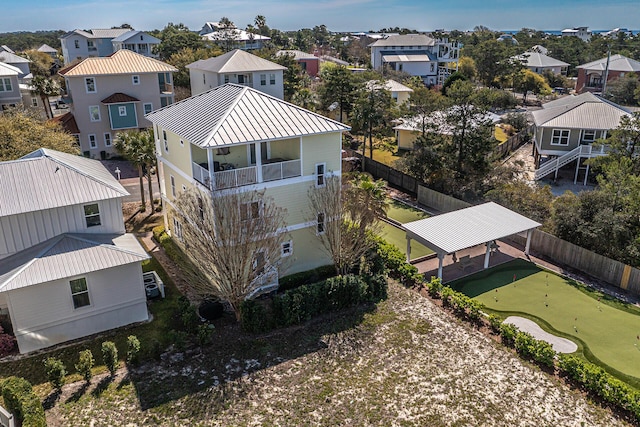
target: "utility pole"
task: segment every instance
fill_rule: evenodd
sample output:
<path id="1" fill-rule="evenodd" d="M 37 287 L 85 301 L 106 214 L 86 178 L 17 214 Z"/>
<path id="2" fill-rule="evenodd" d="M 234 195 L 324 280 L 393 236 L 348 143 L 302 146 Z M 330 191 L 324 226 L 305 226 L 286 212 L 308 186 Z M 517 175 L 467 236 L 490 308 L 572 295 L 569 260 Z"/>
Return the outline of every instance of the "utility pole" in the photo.
<path id="1" fill-rule="evenodd" d="M 611 52 L 610 45 L 608 45 L 606 68 L 605 68 L 603 85 L 602 90 L 602 96 L 604 97 L 606 94 L 606 89 L 608 76 L 610 61 Z"/>

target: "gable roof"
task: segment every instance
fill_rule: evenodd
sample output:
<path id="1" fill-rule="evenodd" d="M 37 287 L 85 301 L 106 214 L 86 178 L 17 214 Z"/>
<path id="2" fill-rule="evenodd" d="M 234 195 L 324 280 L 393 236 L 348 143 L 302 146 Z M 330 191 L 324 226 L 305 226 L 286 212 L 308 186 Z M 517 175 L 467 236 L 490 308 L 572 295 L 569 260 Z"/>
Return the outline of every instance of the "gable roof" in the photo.
<path id="1" fill-rule="evenodd" d="M 4 51 L 0 51 L 0 61 L 6 63 L 13 64 L 24 63 L 28 63 L 33 62 L 23 57 L 17 55 L 13 53 Z"/>
<path id="2" fill-rule="evenodd" d="M 41 148 L 17 160 L 0 162 L 0 173 L 3 191 L 0 192 L 0 217 L 114 198 L 119 198 L 130 194 L 124 188 L 99 161 L 44 148 Z"/>
<path id="3" fill-rule="evenodd" d="M 204 148 L 246 143 L 349 130 L 348 126 L 266 94 L 253 88 L 232 84 L 225 84 L 203 93 L 170 105 L 145 115 L 148 120 L 179 135 L 194 144 Z"/>
<path id="4" fill-rule="evenodd" d="M 369 45 L 369 47 L 394 47 L 399 48 L 403 46 L 435 46 L 435 40 L 427 35 L 419 34 L 407 34 L 405 35 L 390 35 L 385 38 L 379 39 Z"/>
<path id="5" fill-rule="evenodd" d="M 63 76 L 110 75 L 144 73 L 173 72 L 179 71 L 175 67 L 153 58 L 148 57 L 126 49 L 122 49 L 106 57 L 93 57 L 87 58 L 75 64 L 70 65 L 60 70 L 59 74 Z"/>
<path id="6" fill-rule="evenodd" d="M 5 76 L 19 75 L 23 72 L 22 71 L 16 67 L 6 63 L 2 62 L 0 62 L 0 75 Z"/>
<path id="7" fill-rule="evenodd" d="M 143 34 L 147 36 L 147 41 L 149 41 L 155 43 L 159 43 L 162 41 L 161 40 L 142 31 L 136 30 L 130 30 L 112 39 L 112 42 L 124 42 L 140 34 Z"/>
<path id="8" fill-rule="evenodd" d="M 118 92 L 113 94 L 102 100 L 101 99 L 101 103 L 106 104 L 111 104 L 131 102 L 140 102 L 140 100 L 132 96 L 122 93 Z"/>
<path id="9" fill-rule="evenodd" d="M 6 45 L 1 45 L 0 47 L 0 51 L 5 51 L 11 53 L 16 53 L 13 50 Z"/>
<path id="10" fill-rule="evenodd" d="M 46 44 L 42 44 L 37 50 L 41 52 L 50 53 L 57 53 L 57 50 L 50 46 Z"/>
<path id="11" fill-rule="evenodd" d="M 567 67 L 570 65 L 568 63 L 561 61 L 541 53 L 539 52 L 531 51 L 525 53 L 521 55 L 516 56 L 515 58 L 521 60 L 525 66 L 530 67 Z"/>
<path id="12" fill-rule="evenodd" d="M 298 50 L 281 50 L 276 53 L 276 56 L 283 56 L 288 55 L 293 56 L 295 60 L 310 59 L 314 59 L 319 60 L 319 57 L 316 56 L 310 53 L 305 52 Z"/>
<path id="13" fill-rule="evenodd" d="M 379 80 L 371 80 L 366 83 L 367 89 L 378 89 L 381 87 L 391 92 L 413 92 L 414 90 L 409 87 L 402 84 L 394 80 L 390 79 L 385 81 L 381 84 Z"/>
<path id="14" fill-rule="evenodd" d="M 628 72 L 640 72 L 640 62 L 626 57 L 619 54 L 611 56 L 609 60 L 609 71 Z M 577 66 L 576 68 L 592 71 L 604 71 L 607 66 L 607 57 L 601 59 Z"/>
<path id="15" fill-rule="evenodd" d="M 57 236 L 3 259 L 0 268 L 0 292 L 13 290 L 56 280 L 80 275 L 96 271 L 142 261 L 148 259 L 149 255 L 142 248 L 133 235 L 72 234 L 68 233 Z"/>
<path id="16" fill-rule="evenodd" d="M 219 56 L 197 61 L 186 66 L 187 68 L 192 69 L 201 70 L 218 73 L 235 73 L 244 72 L 265 71 L 286 70 L 286 67 L 280 65 L 257 56 L 239 49 L 236 49 Z"/>
<path id="17" fill-rule="evenodd" d="M 74 116 L 72 112 L 68 112 L 62 115 L 54 117 L 51 121 L 60 123 L 63 129 L 72 135 L 77 134 L 81 134 Z"/>
<path id="18" fill-rule="evenodd" d="M 621 117 L 631 115 L 628 110 L 614 103 L 597 96 L 591 93 L 587 92 L 580 95 L 561 98 L 543 105 L 543 109 L 532 112 L 535 125 L 541 127 L 547 127 L 577 129 L 588 129 L 607 130 L 615 128 L 619 125 Z"/>

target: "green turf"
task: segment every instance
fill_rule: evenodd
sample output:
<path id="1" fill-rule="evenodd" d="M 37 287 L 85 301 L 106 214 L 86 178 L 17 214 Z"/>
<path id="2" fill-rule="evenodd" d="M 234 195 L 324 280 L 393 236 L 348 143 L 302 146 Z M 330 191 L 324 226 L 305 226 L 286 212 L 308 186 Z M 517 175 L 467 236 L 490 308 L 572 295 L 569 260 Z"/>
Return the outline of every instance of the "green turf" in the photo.
<path id="1" fill-rule="evenodd" d="M 382 223 L 382 230 L 380 234 L 387 242 L 394 245 L 406 255 L 406 234 L 404 230 L 387 223 Z M 412 239 L 411 244 L 411 259 L 414 259 L 431 254 L 433 251 Z"/>
<path id="2" fill-rule="evenodd" d="M 516 260 L 487 271 L 450 283 L 453 288 L 477 299 L 489 309 L 501 312 L 520 312 L 542 319 L 551 327 L 566 336 L 578 338 L 587 347 L 589 352 L 602 363 L 625 375 L 640 379 L 640 311 L 631 306 L 621 309 L 602 299 L 597 298 L 582 291 L 568 280 L 542 269 L 531 263 L 521 260 Z"/>
<path id="3" fill-rule="evenodd" d="M 404 203 L 391 199 L 389 201 L 389 208 L 387 211 L 387 216 L 392 219 L 402 224 L 418 220 L 429 217 L 429 214 L 414 208 Z"/>

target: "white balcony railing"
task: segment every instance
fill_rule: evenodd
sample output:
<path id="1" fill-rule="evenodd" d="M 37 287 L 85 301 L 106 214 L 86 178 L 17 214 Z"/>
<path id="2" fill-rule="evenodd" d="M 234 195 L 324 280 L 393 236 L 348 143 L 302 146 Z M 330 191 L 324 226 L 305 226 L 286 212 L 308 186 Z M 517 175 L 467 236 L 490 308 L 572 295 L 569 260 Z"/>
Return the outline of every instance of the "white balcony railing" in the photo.
<path id="1" fill-rule="evenodd" d="M 192 171 L 194 179 L 195 179 L 202 184 L 210 188 L 211 188 L 210 183 L 209 171 L 205 168 L 196 163 L 192 163 Z"/>
<path id="2" fill-rule="evenodd" d="M 258 183 L 258 170 L 256 166 L 233 169 L 215 172 L 213 175 L 213 183 L 210 182 L 209 170 L 200 164 L 193 162 L 192 169 L 193 178 L 199 182 L 212 190 L 216 190 L 239 187 Z M 262 182 L 279 180 L 301 176 L 301 159 L 291 160 L 278 162 L 262 165 Z"/>
<path id="3" fill-rule="evenodd" d="M 257 169 L 254 165 L 250 167 L 240 168 L 217 172 L 214 173 L 214 189 L 223 189 L 249 185 L 257 183 Z"/>
<path id="4" fill-rule="evenodd" d="M 262 175 L 263 181 L 268 181 L 279 180 L 294 177 L 301 176 L 301 163 L 300 158 L 296 160 L 291 160 L 268 164 L 262 166 Z"/>

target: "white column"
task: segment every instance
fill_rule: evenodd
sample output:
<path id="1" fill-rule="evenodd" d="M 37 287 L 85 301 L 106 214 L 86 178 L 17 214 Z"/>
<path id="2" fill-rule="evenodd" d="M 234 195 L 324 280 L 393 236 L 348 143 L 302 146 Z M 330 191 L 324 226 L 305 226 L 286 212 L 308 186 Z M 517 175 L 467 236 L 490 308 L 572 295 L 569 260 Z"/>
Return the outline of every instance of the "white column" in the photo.
<path id="1" fill-rule="evenodd" d="M 587 182 L 588 175 L 590 166 L 591 165 L 587 164 L 585 174 L 584 181 L 583 185 L 586 186 Z"/>
<path id="2" fill-rule="evenodd" d="M 438 253 L 439 266 L 438 267 L 438 277 L 441 281 L 442 280 L 443 268 L 443 262 L 445 254 L 443 253 Z"/>
<path id="3" fill-rule="evenodd" d="M 525 249 L 525 255 L 529 256 L 531 238 L 533 229 L 529 229 L 528 231 L 527 229 L 527 237 Z"/>
<path id="4" fill-rule="evenodd" d="M 263 181 L 262 173 L 261 152 L 261 142 L 257 142 L 253 145 L 255 145 L 256 167 L 256 178 L 259 183 Z"/>
<path id="5" fill-rule="evenodd" d="M 493 242 L 487 242 L 485 243 L 486 249 L 484 261 L 484 269 L 487 269 L 489 266 L 490 253 L 491 247 L 491 243 Z"/>
<path id="6" fill-rule="evenodd" d="M 210 190 L 214 190 L 215 188 L 214 162 L 213 151 L 212 149 L 207 149 L 208 165 L 209 178 L 210 186 Z"/>
<path id="7" fill-rule="evenodd" d="M 410 262 L 411 246 L 410 247 L 411 242 L 411 238 L 408 236 L 406 236 L 407 245 L 406 248 L 406 260 L 408 264 Z"/>

